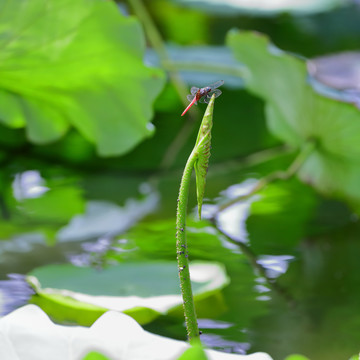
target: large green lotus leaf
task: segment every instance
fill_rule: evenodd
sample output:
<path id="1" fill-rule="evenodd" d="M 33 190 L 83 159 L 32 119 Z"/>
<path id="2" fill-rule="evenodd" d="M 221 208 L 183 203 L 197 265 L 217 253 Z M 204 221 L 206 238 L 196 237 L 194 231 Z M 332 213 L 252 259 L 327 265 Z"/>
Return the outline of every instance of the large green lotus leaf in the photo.
<path id="1" fill-rule="evenodd" d="M 170 312 L 176 314 L 182 303 L 178 279 L 176 262 L 158 262 L 144 263 L 138 262 L 136 263 L 123 263 L 117 266 L 109 267 L 100 271 L 92 268 L 81 268 L 68 264 L 47 266 L 36 269 L 30 273 L 29 281 L 36 286 L 37 295 L 32 298 L 32 302 L 42 307 L 49 314 L 60 321 L 71 321 L 86 325 L 90 324 L 105 311 L 109 309 L 125 312 L 143 324 L 150 322 L 160 315 Z M 206 305 L 206 298 L 213 300 L 212 295 L 228 284 L 228 279 L 222 266 L 212 263 L 192 263 L 191 268 L 192 283 L 195 299 Z M 37 285 L 40 281 L 41 287 Z"/>
<path id="2" fill-rule="evenodd" d="M 308 82 L 306 64 L 304 60 L 281 51 L 271 44 L 266 36 L 257 33 L 232 31 L 228 34 L 227 42 L 234 52 L 235 57 L 247 67 L 246 86 L 253 93 L 263 98 L 266 102 L 266 112 L 269 129 L 277 136 L 288 144 L 299 148 L 309 141 L 314 141 L 315 149 L 306 160 L 299 173 L 300 177 L 324 192 L 343 196 L 358 203 L 360 199 L 360 135 L 360 112 L 353 104 L 341 102 L 337 100 L 325 97 L 316 92 Z"/>
<path id="3" fill-rule="evenodd" d="M 145 330 L 130 317 L 115 311 L 108 312 L 100 317 L 90 328 L 78 326 L 66 326 L 54 324 L 39 307 L 32 305 L 27 305 L 0 319 L 0 359 L 5 360 L 69 360 L 82 359 L 91 352 L 103 354 L 101 358 L 92 356 L 84 359 L 103 359 L 107 358 L 113 360 L 117 359 L 136 360 L 142 359 L 151 360 L 177 360 L 190 346 L 187 342 L 176 340 L 153 334 Z M 260 352 L 248 355 L 230 354 L 213 350 L 204 350 L 209 360 L 271 360 L 270 355 Z M 183 359 L 194 359 L 184 355 Z"/>
<path id="4" fill-rule="evenodd" d="M 151 105 L 163 86 L 164 76 L 160 70 L 144 66 L 143 61 L 145 42 L 139 23 L 133 18 L 122 16 L 114 3 L 110 1 L 92 0 L 7 0 L 0 3 L 0 96 L 0 121 L 11 127 L 17 128 L 26 126 L 28 138 L 35 143 L 47 143 L 61 137 L 71 125 L 76 127 L 87 139 L 96 144 L 98 151 L 101 155 L 115 155 L 125 153 L 153 132 L 149 121 L 152 115 Z"/>

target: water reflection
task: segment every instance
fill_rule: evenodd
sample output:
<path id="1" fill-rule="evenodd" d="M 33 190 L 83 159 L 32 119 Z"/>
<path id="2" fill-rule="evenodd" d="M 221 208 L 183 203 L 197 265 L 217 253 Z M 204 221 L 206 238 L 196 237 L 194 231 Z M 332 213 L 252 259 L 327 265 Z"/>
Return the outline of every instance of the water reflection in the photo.
<path id="1" fill-rule="evenodd" d="M 255 285 L 255 287 L 254 287 L 257 292 L 262 293 L 272 291 L 269 288 L 263 285 Z"/>
<path id="2" fill-rule="evenodd" d="M 251 346 L 249 343 L 243 342 L 238 342 L 224 339 L 222 336 L 215 334 L 211 334 L 208 333 L 201 335 L 201 340 L 204 345 L 212 348 L 213 349 L 220 350 L 227 353 L 244 354 L 246 354 L 248 350 L 249 350 Z"/>
<path id="3" fill-rule="evenodd" d="M 232 239 L 238 241 L 244 242 L 244 243 L 248 242 L 248 233 L 246 229 L 246 221 L 249 215 L 251 205 L 253 201 L 257 200 L 259 196 L 255 195 L 243 201 L 234 203 L 234 204 L 219 212 L 219 207 L 212 206 L 209 210 L 205 206 L 204 217 L 215 217 L 218 229 L 221 231 Z M 228 200 L 234 199 L 247 194 L 252 190 L 257 180 L 253 179 L 248 179 L 242 183 L 233 185 L 227 188 L 225 191 L 221 192 L 221 196 Z"/>
<path id="4" fill-rule="evenodd" d="M 33 198 L 37 198 L 39 197 L 50 189 L 44 185 L 46 180 L 42 178 L 39 171 L 35 170 L 29 170 L 15 175 L 15 178 L 12 184 L 13 192 L 14 197 L 19 201 L 26 199 Z"/>
<path id="5" fill-rule="evenodd" d="M 198 322 L 199 327 L 203 329 L 226 329 L 230 328 L 235 325 L 234 324 L 229 322 L 211 319 L 199 319 Z"/>
<path id="6" fill-rule="evenodd" d="M 46 264 L 64 262 L 69 258 L 78 265 L 98 264 L 100 256 L 95 257 L 91 254 L 105 254 L 109 249 L 109 244 L 113 241 L 115 236 L 124 232 L 145 216 L 155 211 L 159 203 L 159 194 L 150 186 L 146 183 L 141 183 L 128 198 L 123 207 L 112 201 L 99 201 L 91 200 L 87 202 L 85 214 L 81 214 L 82 206 L 86 201 L 75 184 L 58 180 L 46 180 L 52 185 L 49 192 L 39 171 L 32 170 L 22 172 L 17 174 L 12 184 L 12 191 L 18 199 L 22 200 L 21 206 L 11 212 L 12 217 L 7 224 L 2 222 L 0 232 L 0 279 L 5 278 L 7 273 L 12 272 L 26 273 L 35 267 Z M 54 242 L 57 240 L 53 246 L 49 246 L 50 241 Z M 84 245 L 80 243 L 84 241 L 88 242 Z M 121 251 L 118 249 L 110 248 L 115 251 Z M 79 215 L 72 216 L 74 212 Z"/>
<path id="7" fill-rule="evenodd" d="M 36 232 L 24 234 L 14 237 L 10 240 L 6 241 L 5 240 L 0 242 L 0 255 L 4 255 L 6 253 L 26 253 L 32 250 L 37 245 L 42 245 L 46 243 L 46 240 L 44 235 L 40 233 Z M 6 257 L 2 256 L 0 258 L 0 263 L 6 262 Z"/>
<path id="8" fill-rule="evenodd" d="M 111 260 L 107 258 L 109 251 L 113 251 L 117 253 L 133 252 L 139 249 L 136 247 L 127 248 L 129 245 L 129 240 L 125 239 L 121 239 L 114 241 L 113 237 L 100 237 L 97 241 L 93 242 L 86 242 L 81 244 L 82 252 L 80 253 L 72 253 L 68 255 L 68 259 L 73 265 L 81 267 L 88 266 L 95 266 L 102 269 L 106 265 L 112 264 L 112 263 L 116 264 L 119 262 L 116 260 Z"/>
<path id="9" fill-rule="evenodd" d="M 86 206 L 86 210 L 84 214 L 75 216 L 71 219 L 70 223 L 61 229 L 57 234 L 58 240 L 62 242 L 83 240 L 100 237 L 104 235 L 110 237 L 123 232 L 130 228 L 134 224 L 148 214 L 155 210 L 159 202 L 159 193 L 150 190 L 147 184 L 140 185 L 140 190 L 145 196 L 140 199 L 128 199 L 123 207 L 108 201 L 89 201 Z"/>
<path id="10" fill-rule="evenodd" d="M 8 277 L 10 279 L 0 281 L 0 316 L 4 316 L 20 306 L 27 304 L 30 297 L 36 293 L 28 284 L 25 280 L 25 276 L 18 274 L 9 274 Z"/>
<path id="11" fill-rule="evenodd" d="M 287 271 L 289 264 L 290 261 L 294 259 L 294 256 L 286 255 L 281 255 L 277 256 L 273 255 L 262 255 L 258 257 L 257 263 L 261 265 L 266 271 L 267 277 L 272 278 L 276 278 L 283 274 Z"/>

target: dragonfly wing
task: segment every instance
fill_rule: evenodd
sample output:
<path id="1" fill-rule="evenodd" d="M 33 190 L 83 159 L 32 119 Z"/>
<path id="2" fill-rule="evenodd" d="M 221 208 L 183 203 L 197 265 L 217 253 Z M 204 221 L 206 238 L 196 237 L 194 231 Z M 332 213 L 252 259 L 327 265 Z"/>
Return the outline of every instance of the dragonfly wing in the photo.
<path id="1" fill-rule="evenodd" d="M 215 97 L 219 97 L 221 95 L 222 91 L 220 89 L 215 89 L 214 91 L 210 92 L 211 93 L 207 96 L 211 97 L 214 93 L 215 95 Z"/>
<path id="2" fill-rule="evenodd" d="M 195 95 L 199 89 L 198 87 L 191 87 L 191 91 L 190 89 L 191 95 Z"/>
<path id="3" fill-rule="evenodd" d="M 187 100 L 191 102 L 194 98 L 194 95 L 187 95 Z"/>
<path id="4" fill-rule="evenodd" d="M 208 86 L 212 89 L 215 89 L 219 87 L 224 84 L 224 80 L 220 80 Z"/>
<path id="5" fill-rule="evenodd" d="M 199 102 L 202 103 L 208 103 L 207 99 L 207 95 L 205 96 L 204 96 L 201 98 L 200 98 Z"/>

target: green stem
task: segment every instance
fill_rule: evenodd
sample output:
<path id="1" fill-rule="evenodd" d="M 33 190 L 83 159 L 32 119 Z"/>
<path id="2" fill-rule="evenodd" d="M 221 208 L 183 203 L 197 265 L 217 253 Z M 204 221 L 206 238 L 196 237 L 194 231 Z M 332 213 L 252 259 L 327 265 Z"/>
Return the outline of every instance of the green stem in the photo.
<path id="1" fill-rule="evenodd" d="M 196 342 L 200 341 L 199 332 L 193 298 L 190 276 L 188 257 L 188 253 L 186 235 L 186 218 L 187 202 L 189 191 L 191 176 L 198 154 L 193 151 L 187 161 L 183 174 L 180 186 L 177 209 L 176 228 L 176 246 L 178 266 L 181 290 L 183 299 L 183 306 L 188 337 L 190 343 Z"/>

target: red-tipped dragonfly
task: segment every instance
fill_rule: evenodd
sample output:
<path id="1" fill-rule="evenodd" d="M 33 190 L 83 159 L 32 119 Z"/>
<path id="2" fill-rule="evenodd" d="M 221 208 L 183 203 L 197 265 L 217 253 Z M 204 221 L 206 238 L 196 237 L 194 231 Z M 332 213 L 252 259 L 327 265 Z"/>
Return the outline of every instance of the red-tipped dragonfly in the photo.
<path id="1" fill-rule="evenodd" d="M 208 103 L 214 93 L 216 98 L 217 97 L 221 95 L 221 90 L 217 89 L 219 87 L 224 84 L 224 80 L 220 80 L 208 86 L 202 88 L 194 87 L 191 88 L 191 94 L 187 96 L 188 101 L 190 101 L 190 103 L 186 108 L 181 115 L 182 116 L 190 109 L 193 104 L 197 105 L 197 100 L 201 103 Z"/>

